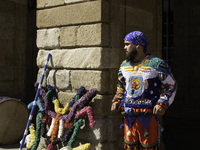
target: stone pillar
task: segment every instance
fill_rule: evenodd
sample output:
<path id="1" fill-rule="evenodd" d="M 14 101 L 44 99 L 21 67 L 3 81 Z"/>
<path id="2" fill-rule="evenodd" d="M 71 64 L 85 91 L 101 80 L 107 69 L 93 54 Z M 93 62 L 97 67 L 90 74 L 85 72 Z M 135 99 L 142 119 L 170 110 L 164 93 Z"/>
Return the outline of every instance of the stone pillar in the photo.
<path id="1" fill-rule="evenodd" d="M 138 12 L 136 8 L 126 5 L 131 1 L 123 0 L 50 0 L 37 0 L 37 47 L 40 49 L 37 58 L 37 66 L 39 67 L 38 78 L 37 80 L 39 81 L 46 59 L 48 53 L 52 53 L 52 56 L 43 86 L 50 84 L 56 88 L 60 102 L 64 105 L 69 102 L 76 93 L 80 86 L 84 85 L 87 90 L 93 88 L 97 88 L 97 95 L 90 104 L 93 109 L 96 121 L 96 124 L 94 128 L 89 127 L 87 118 L 85 128 L 80 131 L 79 134 L 76 145 L 77 146 L 79 142 L 83 144 L 87 142 L 91 143 L 91 149 L 102 150 L 119 150 L 123 149 L 123 131 L 119 127 L 122 122 L 120 113 L 110 112 L 111 102 L 116 90 L 118 68 L 125 57 L 125 54 L 123 48 L 123 38 L 128 31 L 136 29 L 133 23 L 133 18 L 130 10 L 133 9 L 133 12 Z M 148 27 L 140 29 L 146 29 L 147 33 L 152 33 L 153 37 L 152 41 L 156 40 L 157 34 L 155 26 L 154 28 L 155 23 L 156 13 L 141 10 L 139 11 L 143 16 L 147 15 L 149 18 L 146 23 L 150 23 L 150 27 L 143 25 L 142 19 L 138 20 L 138 26 L 142 25 Z M 154 42 L 155 52 L 157 49 L 156 42 Z M 152 2 L 153 3 L 156 7 L 156 2 Z"/>
<path id="2" fill-rule="evenodd" d="M 88 120 L 84 129 L 79 132 L 79 134 L 76 145 L 80 142 L 84 144 L 87 142 L 91 143 L 91 149 L 105 150 L 106 149 L 113 150 L 122 149 L 123 131 L 118 131 L 121 121 L 121 117 L 118 113 L 113 115 L 110 111 L 111 100 L 116 89 L 117 76 L 118 68 L 123 58 L 120 58 L 120 55 L 125 55 L 119 51 L 123 44 L 124 26 L 124 15 L 125 9 L 123 1 L 116 1 L 111 2 L 98 0 L 94 1 L 76 0 L 59 0 L 53 1 L 45 0 L 38 0 L 37 3 L 37 47 L 40 49 L 37 58 L 37 64 L 39 68 L 38 77 L 37 81 L 39 81 L 45 62 L 48 53 L 52 53 L 52 56 L 43 86 L 50 84 L 56 88 L 60 102 L 64 105 L 69 102 L 76 93 L 80 86 L 84 86 L 88 90 L 95 88 L 98 90 L 97 95 L 90 104 L 93 109 L 96 121 L 96 124 L 94 128 L 89 127 Z"/>

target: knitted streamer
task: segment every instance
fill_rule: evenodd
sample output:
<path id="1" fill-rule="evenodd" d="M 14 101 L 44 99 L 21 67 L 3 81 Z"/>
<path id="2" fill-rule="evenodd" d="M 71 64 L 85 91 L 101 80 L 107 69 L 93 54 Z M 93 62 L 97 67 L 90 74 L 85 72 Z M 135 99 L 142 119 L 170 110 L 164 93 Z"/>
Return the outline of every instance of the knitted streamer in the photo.
<path id="1" fill-rule="evenodd" d="M 47 150 L 54 150 L 54 148 L 55 146 L 51 144 L 53 143 L 50 143 L 47 148 Z"/>
<path id="2" fill-rule="evenodd" d="M 49 125 L 51 124 L 51 122 L 52 118 L 47 115 L 49 114 L 45 114 L 45 118 L 44 116 L 42 120 L 43 122 L 44 123 L 45 123 Z"/>
<path id="3" fill-rule="evenodd" d="M 90 101 L 92 100 L 93 96 L 94 95 L 90 94 L 89 95 L 86 99 L 85 101 L 84 101 L 79 105 L 78 106 L 74 113 L 75 114 L 76 114 L 76 112 L 80 110 L 89 104 Z M 65 126 L 66 128 L 70 126 L 70 122 L 72 121 L 74 117 L 75 115 L 72 116 L 73 118 L 71 118 L 72 120 L 68 119 L 65 124 Z M 75 105 L 76 105 L 76 104 L 75 103 Z M 92 125 L 92 124 L 91 123 L 91 125 Z"/>
<path id="4" fill-rule="evenodd" d="M 26 146 L 27 148 L 29 144 L 30 144 L 31 140 L 31 134 L 30 134 L 26 136 L 26 142 L 25 140 Z M 21 144 L 21 143 L 20 142 L 20 144 Z"/>
<path id="5" fill-rule="evenodd" d="M 62 134 L 63 136 L 64 126 L 63 128 L 64 124 L 64 120 L 60 120 L 59 123 L 59 129 L 58 134 L 58 138 L 54 139 L 55 140 L 51 143 L 52 144 L 48 146 L 49 147 L 51 148 L 53 146 L 50 146 L 53 145 L 54 146 L 62 141 L 61 138 Z M 50 148 L 49 150 L 51 150 Z"/>
<path id="6" fill-rule="evenodd" d="M 90 94 L 89 95 L 86 100 L 81 103 L 75 111 L 74 115 L 75 114 L 83 108 L 88 105 L 89 105 L 90 102 L 94 96 Z M 72 116 L 74 117 L 76 115 Z M 72 118 L 72 119 L 73 119 L 74 118 Z"/>
<path id="7" fill-rule="evenodd" d="M 31 139 L 31 134 L 28 134 L 26 137 L 24 144 L 26 144 L 26 147 L 28 147 L 29 143 L 30 145 Z M 22 141 L 22 139 L 20 142 L 21 145 Z"/>
<path id="8" fill-rule="evenodd" d="M 46 99 L 51 99 L 51 90 L 48 90 L 45 96 Z"/>
<path id="9" fill-rule="evenodd" d="M 76 95 L 79 95 L 79 98 L 83 96 L 84 93 L 85 95 L 85 87 L 83 86 L 81 86 L 77 92 L 77 93 L 69 103 L 69 106 L 72 107 L 73 107 L 74 103 L 75 103 L 75 99 Z"/>
<path id="10" fill-rule="evenodd" d="M 46 132 L 47 134 L 46 126 L 46 122 L 43 122 L 43 118 L 44 119 L 46 115 L 44 111 L 42 114 L 42 118 L 43 117 L 41 124 L 41 136 L 45 138 L 46 138 Z"/>
<path id="11" fill-rule="evenodd" d="M 37 119 L 36 131 L 35 140 L 33 145 L 31 149 L 32 150 L 36 150 L 40 141 L 40 133 L 41 127 L 42 117 L 42 113 L 40 112 L 38 112 Z"/>
<path id="12" fill-rule="evenodd" d="M 64 127 L 64 120 L 59 120 L 59 125 L 58 138 L 59 138 L 63 135 Z"/>
<path id="13" fill-rule="evenodd" d="M 52 120 L 48 133 L 47 131 L 47 136 L 49 136 L 50 137 L 52 133 L 54 125 L 55 119 L 56 118 L 52 118 Z"/>
<path id="14" fill-rule="evenodd" d="M 39 82 L 35 82 L 34 87 L 37 88 L 38 88 Z"/>
<path id="15" fill-rule="evenodd" d="M 48 99 L 46 99 L 45 95 L 46 97 L 46 93 L 44 89 L 41 89 L 40 92 L 40 94 L 45 103 L 45 111 L 47 114 L 47 111 L 51 109 L 51 103 L 49 103 Z"/>
<path id="16" fill-rule="evenodd" d="M 59 112 L 63 115 L 68 111 L 70 107 L 69 108 L 68 104 L 66 105 L 64 109 L 59 107 L 59 103 L 58 99 L 54 99 L 56 100 L 53 100 L 55 112 L 58 113 Z"/>
<path id="17" fill-rule="evenodd" d="M 56 113 L 50 110 L 48 110 L 47 113 L 51 118 L 55 118 L 56 117 Z"/>
<path id="18" fill-rule="evenodd" d="M 80 98 L 79 95 L 76 95 L 75 98 L 75 104 L 79 99 Z"/>
<path id="19" fill-rule="evenodd" d="M 40 94 L 43 100 L 44 100 L 45 106 L 45 113 L 47 113 L 51 118 L 55 118 L 56 117 L 56 113 L 50 110 L 51 108 L 51 104 L 48 99 L 46 99 L 45 95 L 46 97 L 46 93 L 44 89 L 41 89 L 40 92 Z"/>
<path id="20" fill-rule="evenodd" d="M 81 126 L 83 125 L 83 123 L 82 119 L 79 119 L 78 121 L 74 123 L 74 130 L 72 135 L 67 145 L 67 146 L 72 147 L 73 147 L 74 144 L 76 139 Z"/>
<path id="21" fill-rule="evenodd" d="M 67 111 L 69 111 L 70 107 L 68 103 L 64 108 L 61 113 L 62 115 L 66 114 Z"/>
<path id="22" fill-rule="evenodd" d="M 56 98 L 57 100 L 57 94 L 55 88 L 48 84 L 47 87 L 47 89 L 51 91 L 51 101 L 55 100 Z"/>
<path id="23" fill-rule="evenodd" d="M 84 95 L 78 100 L 76 104 L 74 104 L 72 109 L 71 110 L 68 115 L 64 115 L 59 118 L 59 119 L 68 120 L 66 119 L 72 120 L 73 116 L 74 117 L 76 109 L 77 109 L 79 105 L 89 97 L 88 101 L 89 100 L 91 100 L 87 102 L 89 103 L 91 101 L 94 96 L 96 96 L 96 91 L 98 91 L 94 88 L 92 89 Z"/>
<path id="24" fill-rule="evenodd" d="M 39 106 L 40 111 L 44 111 L 44 110 L 40 101 L 39 97 L 38 96 L 37 102 L 38 108 Z M 29 103 L 27 107 L 29 108 L 27 109 L 32 109 L 32 108 L 34 101 L 30 102 L 32 103 Z"/>
<path id="25" fill-rule="evenodd" d="M 72 122 L 68 119 L 67 119 L 64 125 L 64 126 L 66 129 L 70 128 L 70 127 L 72 124 Z"/>
<path id="26" fill-rule="evenodd" d="M 81 145 L 75 148 L 72 149 L 74 150 L 89 150 L 90 146 L 90 143 L 86 143 L 86 144 Z"/>
<path id="27" fill-rule="evenodd" d="M 90 122 L 90 126 L 93 127 L 94 127 L 94 126 L 96 123 L 94 119 L 93 110 L 92 112 L 92 107 L 88 106 L 85 106 L 85 107 L 76 113 L 76 117 L 79 118 L 86 115 L 87 113 Z"/>
<path id="28" fill-rule="evenodd" d="M 59 113 L 57 113 L 57 115 L 55 119 L 53 130 L 50 140 L 52 143 L 55 138 L 56 140 L 57 134 L 58 136 L 59 124 L 59 118 L 61 114 Z"/>
<path id="29" fill-rule="evenodd" d="M 54 109 L 56 113 L 61 112 L 62 111 L 60 107 L 59 108 L 59 103 L 58 99 L 56 99 L 52 101 L 54 105 Z"/>
<path id="30" fill-rule="evenodd" d="M 62 141 L 62 142 L 66 142 L 69 141 L 70 138 L 72 134 L 74 129 L 74 125 L 77 121 L 79 119 L 75 118 L 72 124 L 63 137 L 59 138 L 54 140 L 52 144 L 55 145 Z"/>
<path id="31" fill-rule="evenodd" d="M 61 138 L 59 138 L 55 139 L 52 143 L 53 146 L 54 144 L 54 146 L 59 143 L 63 141 L 62 140 Z"/>
<path id="32" fill-rule="evenodd" d="M 45 110 L 45 105 L 44 101 L 40 95 L 38 97 L 40 101 L 41 107 L 42 105 L 43 110 Z"/>
<path id="33" fill-rule="evenodd" d="M 30 136 L 31 134 L 31 140 L 28 146 L 26 147 L 29 149 L 33 146 L 35 139 L 35 130 L 33 125 L 29 126 Z"/>

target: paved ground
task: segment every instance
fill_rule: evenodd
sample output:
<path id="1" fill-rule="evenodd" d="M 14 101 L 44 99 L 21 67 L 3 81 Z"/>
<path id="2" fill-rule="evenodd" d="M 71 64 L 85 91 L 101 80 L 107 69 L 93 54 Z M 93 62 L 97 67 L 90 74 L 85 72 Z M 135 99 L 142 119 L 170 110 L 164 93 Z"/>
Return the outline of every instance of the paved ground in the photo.
<path id="1" fill-rule="evenodd" d="M 20 144 L 18 143 L 14 143 L 16 144 L 6 145 L 0 145 L 0 150 L 19 150 Z M 23 150 L 26 150 L 26 148 L 23 148 Z"/>

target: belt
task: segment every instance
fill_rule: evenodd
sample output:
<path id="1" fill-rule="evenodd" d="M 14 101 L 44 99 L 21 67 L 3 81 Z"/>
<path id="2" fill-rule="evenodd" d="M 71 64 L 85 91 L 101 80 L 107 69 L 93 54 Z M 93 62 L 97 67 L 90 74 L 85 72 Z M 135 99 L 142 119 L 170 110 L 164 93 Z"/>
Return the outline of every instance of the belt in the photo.
<path id="1" fill-rule="evenodd" d="M 147 119 L 149 117 L 151 113 L 147 111 L 148 112 L 133 112 L 133 115 L 137 116 L 138 115 L 143 114 Z M 124 117 L 125 119 L 127 115 L 128 117 L 128 114 L 124 111 L 121 112 L 121 113 Z"/>

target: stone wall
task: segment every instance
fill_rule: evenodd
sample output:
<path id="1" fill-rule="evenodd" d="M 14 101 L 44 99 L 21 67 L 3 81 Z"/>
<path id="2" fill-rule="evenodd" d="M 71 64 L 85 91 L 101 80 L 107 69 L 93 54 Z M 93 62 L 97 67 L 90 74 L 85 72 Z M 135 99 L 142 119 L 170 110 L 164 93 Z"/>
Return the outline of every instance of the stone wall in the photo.
<path id="1" fill-rule="evenodd" d="M 5 96 L 17 98 L 23 100 L 21 101 L 25 101 L 25 94 L 26 70 L 26 42 L 27 34 L 26 36 L 27 30 L 27 1 L 21 0 L 1 0 L 0 3 L 0 96 Z"/>
<path id="2" fill-rule="evenodd" d="M 97 123 L 94 128 L 88 127 L 88 121 L 86 121 L 86 127 L 80 131 L 77 141 L 83 143 L 91 142 L 91 149 L 102 150 L 118 150 L 123 149 L 123 131 L 119 127 L 121 123 L 121 115 L 110 111 L 111 101 L 116 90 L 117 74 L 120 63 L 124 60 L 125 56 L 123 48 L 123 37 L 129 32 L 137 29 L 144 30 L 143 32 L 149 36 L 148 39 L 152 41 L 149 52 L 155 52 L 160 56 L 160 42 L 161 28 L 157 31 L 158 24 L 161 23 L 155 18 L 160 17 L 160 10 L 151 8 L 152 6 L 161 8 L 161 3 L 157 2 L 156 0 L 152 2 L 146 1 L 149 5 L 149 9 L 143 8 L 142 7 L 136 8 L 135 4 L 128 0 L 56 0 L 52 1 L 46 0 L 37 0 L 37 47 L 40 49 L 37 58 L 37 66 L 39 67 L 38 78 L 39 82 L 48 52 L 52 54 L 43 85 L 50 84 L 55 87 L 58 93 L 58 97 L 62 104 L 64 105 L 69 102 L 76 93 L 80 86 L 84 85 L 87 90 L 92 88 L 96 88 L 98 92 L 90 105 L 93 107 L 95 118 Z M 143 18 L 134 19 L 133 14 L 137 16 L 136 13 Z M 137 24 L 134 23 L 136 20 Z"/>

